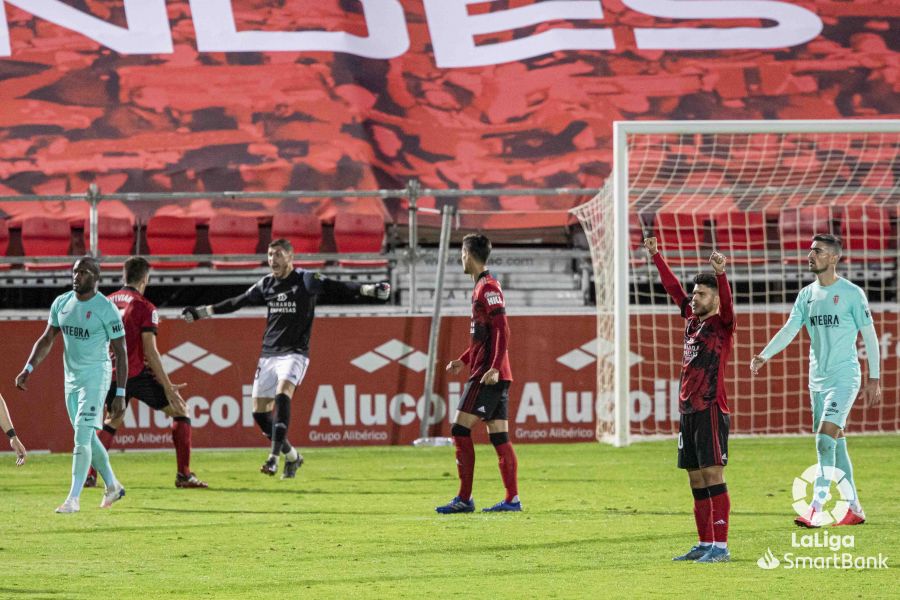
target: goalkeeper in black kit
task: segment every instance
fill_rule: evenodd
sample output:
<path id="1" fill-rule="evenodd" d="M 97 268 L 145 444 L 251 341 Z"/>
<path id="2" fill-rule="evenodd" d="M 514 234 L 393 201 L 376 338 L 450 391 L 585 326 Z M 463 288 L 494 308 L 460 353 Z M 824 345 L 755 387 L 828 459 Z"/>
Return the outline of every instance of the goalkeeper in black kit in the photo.
<path id="1" fill-rule="evenodd" d="M 303 379 L 309 364 L 309 343 L 317 298 L 322 296 L 332 299 L 350 299 L 362 296 L 385 301 L 390 297 L 390 285 L 386 282 L 357 284 L 331 280 L 316 272 L 307 271 L 293 266 L 293 247 L 287 239 L 275 239 L 268 245 L 268 264 L 271 271 L 242 294 L 212 305 L 185 308 L 181 314 L 188 323 L 218 314 L 227 314 L 249 305 L 267 305 L 267 321 L 259 360 L 252 388 L 254 419 L 264 435 L 271 440 L 271 452 L 259 471 L 270 476 L 277 474 L 279 457 L 282 453 L 285 458 L 282 479 L 294 478 L 304 459 L 287 440 L 290 417 L 291 397 Z"/>

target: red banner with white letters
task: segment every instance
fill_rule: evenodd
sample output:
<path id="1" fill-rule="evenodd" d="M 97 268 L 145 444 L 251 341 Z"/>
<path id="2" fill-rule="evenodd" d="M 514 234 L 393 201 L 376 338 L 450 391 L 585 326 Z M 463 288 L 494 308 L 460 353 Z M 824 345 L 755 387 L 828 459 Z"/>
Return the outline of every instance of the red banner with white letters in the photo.
<path id="1" fill-rule="evenodd" d="M 424 409 L 423 393 L 429 317 L 341 317 L 319 316 L 314 325 L 307 376 L 294 394 L 289 439 L 299 447 L 406 444 L 417 438 Z M 511 316 L 510 358 L 514 381 L 510 391 L 509 428 L 514 442 L 572 442 L 594 440 L 597 418 L 610 419 L 608 414 L 597 415 L 596 380 L 598 349 L 595 319 L 589 316 Z M 251 390 L 265 318 L 214 318 L 191 324 L 166 320 L 160 327 L 158 345 L 172 382 L 189 384 L 182 392 L 190 407 L 194 447 L 261 447 L 267 443 L 252 419 Z M 777 320 L 758 314 L 740 314 L 737 342 L 729 373 L 729 402 L 733 412 L 732 431 L 739 433 L 799 433 L 810 429 L 805 360 L 809 342 L 797 340 L 756 378 L 749 377 L 748 361 L 778 329 Z M 27 393 L 14 389 L 12 383 L 45 325 L 41 322 L 0 322 L 7 360 L 0 362 L 0 382 L 17 430 L 30 449 L 71 450 L 73 436 L 63 403 L 61 341 L 31 376 Z M 632 323 L 632 381 L 629 406 L 632 433 L 670 435 L 677 430 L 677 401 L 683 321 L 675 315 L 640 315 Z M 115 442 L 118 448 L 170 448 L 172 440 L 166 415 L 133 400 Z M 849 431 L 896 431 L 900 422 L 898 385 L 896 369 L 884 372 L 882 405 L 867 409 L 858 401 L 851 413 Z M 432 435 L 447 436 L 465 378 L 449 377 L 440 367 L 436 375 Z M 467 317 L 444 318 L 436 360 L 441 368 L 465 349 L 470 328 Z M 879 327 L 884 364 L 895 363 L 900 333 L 895 323 Z M 486 441 L 485 433 L 476 427 L 476 440 Z"/>

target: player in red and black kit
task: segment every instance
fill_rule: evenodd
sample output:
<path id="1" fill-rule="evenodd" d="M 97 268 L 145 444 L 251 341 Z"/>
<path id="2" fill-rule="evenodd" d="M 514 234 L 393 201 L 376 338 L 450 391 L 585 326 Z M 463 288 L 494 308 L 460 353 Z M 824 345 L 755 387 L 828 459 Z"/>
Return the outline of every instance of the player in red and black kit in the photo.
<path id="1" fill-rule="evenodd" d="M 471 428 L 479 419 L 485 422 L 492 443 L 498 456 L 500 473 L 506 492 L 505 499 L 491 507 L 483 508 L 483 512 L 503 512 L 522 511 L 517 486 L 517 459 L 508 435 L 508 394 L 512 378 L 508 355 L 509 330 L 502 291 L 499 283 L 485 267 L 491 251 L 491 243 L 484 235 L 471 234 L 463 237 L 461 259 L 465 274 L 472 276 L 475 286 L 472 297 L 471 342 L 464 354 L 447 365 L 446 370 L 455 376 L 467 365 L 470 369 L 470 375 L 462 393 L 455 421 L 451 431 L 456 449 L 456 455 L 460 486 L 458 495 L 447 504 L 436 508 L 437 513 L 446 514 L 474 512 L 475 508 L 472 492 L 475 457 Z"/>
<path id="2" fill-rule="evenodd" d="M 704 273 L 695 275 L 693 293 L 688 296 L 658 250 L 656 238 L 650 237 L 643 242 L 658 270 L 664 287 L 686 320 L 679 401 L 681 415 L 678 442 L 678 467 L 687 470 L 694 498 L 694 513 L 700 542 L 688 552 L 672 559 L 676 561 L 694 561 L 703 563 L 726 562 L 730 560 L 727 542 L 730 501 L 723 474 L 727 459 L 728 434 L 730 421 L 725 388 L 725 372 L 732 348 L 736 326 L 731 291 L 725 273 L 725 257 L 716 251 L 711 254 L 710 263 L 716 275 Z"/>
<path id="3" fill-rule="evenodd" d="M 177 470 L 175 486 L 179 488 L 207 488 L 207 484 L 197 478 L 190 468 L 191 443 L 192 431 L 186 404 L 178 391 L 187 384 L 173 384 L 163 368 L 161 358 L 156 345 L 156 337 L 159 320 L 157 309 L 143 294 L 149 282 L 151 264 L 145 258 L 134 256 L 125 261 L 123 270 L 124 288 L 108 296 L 123 315 L 128 361 L 128 378 L 126 388 L 126 402 L 135 397 L 155 410 L 160 410 L 173 419 L 172 438 L 176 453 Z M 114 418 L 108 415 L 98 436 L 101 442 L 107 449 L 111 447 L 116 433 L 123 423 L 124 415 Z M 86 485 L 96 485 L 96 473 L 91 469 Z M 115 383 L 106 398 L 108 408 L 115 396 Z"/>

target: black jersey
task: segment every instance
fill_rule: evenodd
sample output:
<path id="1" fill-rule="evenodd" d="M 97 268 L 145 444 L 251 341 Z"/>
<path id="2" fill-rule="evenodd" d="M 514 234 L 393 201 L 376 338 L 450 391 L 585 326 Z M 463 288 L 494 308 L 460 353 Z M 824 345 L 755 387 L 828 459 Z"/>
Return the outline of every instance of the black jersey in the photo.
<path id="1" fill-rule="evenodd" d="M 310 338 L 317 299 L 321 295 L 336 297 L 354 297 L 359 295 L 360 284 L 338 282 L 326 278 L 319 273 L 297 269 L 292 271 L 282 280 L 270 273 L 262 278 L 242 294 L 214 305 L 214 314 L 223 314 L 233 312 L 244 306 L 265 304 L 268 310 L 266 327 L 262 345 L 261 356 L 272 356 L 294 353 L 308 355 Z"/>

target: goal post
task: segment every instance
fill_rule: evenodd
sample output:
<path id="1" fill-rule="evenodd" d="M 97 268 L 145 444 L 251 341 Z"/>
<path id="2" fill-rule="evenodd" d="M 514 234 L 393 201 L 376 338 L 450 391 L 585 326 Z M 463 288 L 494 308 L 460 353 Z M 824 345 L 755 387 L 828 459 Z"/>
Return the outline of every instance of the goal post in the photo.
<path id="1" fill-rule="evenodd" d="M 839 233 L 846 247 L 838 271 L 867 292 L 882 343 L 882 406 L 870 408 L 854 406 L 849 427 L 857 432 L 894 432 L 900 429 L 900 390 L 897 371 L 898 332 L 897 281 L 900 195 L 900 120 L 805 121 L 698 121 L 616 122 L 613 128 L 613 169 L 600 194 L 573 209 L 585 232 L 592 256 L 597 309 L 597 363 L 596 425 L 598 439 L 621 447 L 633 440 L 677 433 L 677 395 L 682 349 L 683 321 L 660 285 L 658 274 L 641 246 L 641 239 L 650 233 L 659 239 L 661 251 L 688 292 L 695 272 L 709 271 L 708 258 L 713 249 L 728 255 L 728 272 L 738 315 L 738 331 L 726 376 L 733 431 L 739 434 L 797 434 L 811 430 L 806 389 L 808 342 L 804 333 L 754 379 L 749 372 L 749 360 L 782 325 L 800 288 L 813 280 L 803 261 L 813 233 Z"/>

